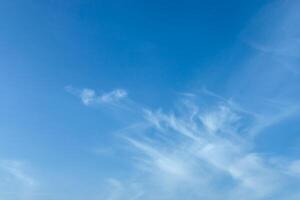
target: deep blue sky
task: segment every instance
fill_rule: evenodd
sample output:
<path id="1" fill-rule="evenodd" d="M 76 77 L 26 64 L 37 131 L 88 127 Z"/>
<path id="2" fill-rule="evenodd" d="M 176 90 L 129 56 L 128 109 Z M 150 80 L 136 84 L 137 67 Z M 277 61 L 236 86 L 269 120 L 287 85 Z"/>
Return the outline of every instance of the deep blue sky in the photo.
<path id="1" fill-rule="evenodd" d="M 288 185 L 300 182 L 285 175 L 300 176 L 299 119 L 298 109 L 300 97 L 299 42 L 299 1 L 280 1 L 262 0 L 240 1 L 236 0 L 166 1 L 126 1 L 114 0 L 110 1 L 82 0 L 67 1 L 51 0 L 37 1 L 1 0 L 0 6 L 0 183 L 0 199 L 15 200 L 102 199 L 106 200 L 145 199 L 160 199 L 165 200 L 190 198 L 221 199 L 212 192 L 202 196 L 193 190 L 199 187 L 206 191 L 222 191 L 231 199 L 245 199 L 247 192 L 260 194 L 249 199 L 264 199 L 271 196 L 275 199 L 297 199 L 300 195 Z M 212 155 L 217 160 L 211 160 L 206 148 L 195 154 L 195 149 L 185 149 L 188 142 L 183 138 L 166 137 L 164 144 L 155 133 L 160 132 L 166 133 L 178 132 L 184 134 L 187 129 L 192 129 L 194 123 L 200 128 L 196 132 L 221 133 L 220 139 L 204 138 L 217 146 L 236 147 L 239 153 L 216 150 Z M 185 174 L 185 168 L 178 163 L 191 163 L 186 157 L 192 157 L 193 163 L 186 168 L 196 168 L 194 176 L 201 179 L 198 169 L 204 166 L 216 170 L 207 172 L 215 180 L 208 183 L 177 179 Z M 288 184 L 271 189 L 260 186 L 273 181 L 273 173 L 282 175 Z M 166 179 L 163 192 L 157 189 L 158 183 L 150 177 L 156 176 L 162 170 L 160 179 Z M 270 175 L 255 181 L 260 189 L 253 186 L 249 177 L 266 173 Z M 186 120 L 194 110 L 197 121 L 190 124 Z M 226 166 L 226 162 L 218 157 L 225 157 L 236 166 Z M 175 189 L 177 185 L 186 184 L 180 193 Z M 182 151 L 174 148 L 170 143 L 182 146 Z M 285 196 L 287 186 L 293 196 Z M 243 169 L 244 164 L 254 166 L 250 169 Z M 173 112 L 178 121 L 169 119 Z M 224 136 L 225 131 L 238 137 Z M 156 113 L 151 118 L 146 110 Z M 156 125 L 155 120 L 163 124 L 164 128 Z M 168 190 L 174 197 L 163 194 Z M 185 122 L 186 129 L 182 128 L 181 121 Z"/>
<path id="2" fill-rule="evenodd" d="M 215 58 L 234 45 L 241 31 L 249 22 L 252 16 L 256 14 L 267 1 L 258 0 L 245 2 L 237 1 L 173 1 L 78 1 L 67 2 L 63 1 L 39 1 L 23 2 L 11 1 L 3 3 L 1 7 L 1 52 L 3 56 L 1 62 L 3 66 L 9 66 L 2 75 L 9 78 L 9 84 L 21 84 L 24 90 L 35 89 L 48 90 L 68 84 L 81 85 L 92 87 L 102 86 L 101 89 L 109 89 L 121 86 L 136 91 L 132 94 L 138 97 L 146 95 L 143 91 L 147 90 L 150 100 L 146 103 L 154 103 L 158 104 L 162 94 L 168 95 L 175 90 L 183 90 L 187 84 L 198 77 Z M 217 66 L 209 71 L 218 71 Z M 161 90 L 159 95 L 154 91 Z"/>

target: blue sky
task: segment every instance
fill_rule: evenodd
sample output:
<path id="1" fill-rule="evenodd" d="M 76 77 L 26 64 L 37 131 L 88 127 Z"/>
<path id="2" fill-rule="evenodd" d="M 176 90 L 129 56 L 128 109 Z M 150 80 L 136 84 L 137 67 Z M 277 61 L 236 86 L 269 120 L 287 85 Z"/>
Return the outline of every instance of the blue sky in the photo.
<path id="1" fill-rule="evenodd" d="M 0 7 L 0 95 L 0 199 L 13 200 L 56 200 L 67 199 L 80 200 L 84 199 L 99 200 L 187 200 L 204 199 L 208 200 L 231 199 L 259 200 L 276 199 L 298 200 L 300 196 L 300 119 L 299 115 L 300 85 L 300 2 L 296 0 L 263 0 L 241 1 L 234 0 L 222 1 L 213 0 L 193 1 L 101 1 L 91 0 L 57 1 L 7 1 L 3 0 Z"/>

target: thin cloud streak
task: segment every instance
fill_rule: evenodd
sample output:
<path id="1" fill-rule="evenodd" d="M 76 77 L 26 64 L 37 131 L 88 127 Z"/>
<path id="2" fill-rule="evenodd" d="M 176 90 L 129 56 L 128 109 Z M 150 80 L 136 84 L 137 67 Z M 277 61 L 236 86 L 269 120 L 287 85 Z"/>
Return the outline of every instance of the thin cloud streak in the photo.
<path id="1" fill-rule="evenodd" d="M 4 197 L 6 199 L 19 199 L 30 200 L 38 198 L 39 196 L 43 196 L 46 194 L 41 193 L 38 191 L 40 184 L 39 182 L 34 176 L 27 172 L 25 163 L 21 161 L 17 160 L 0 160 L 0 179 L 1 177 L 3 183 L 7 190 L 3 191 L 2 191 L 0 187 L 0 197 Z"/>

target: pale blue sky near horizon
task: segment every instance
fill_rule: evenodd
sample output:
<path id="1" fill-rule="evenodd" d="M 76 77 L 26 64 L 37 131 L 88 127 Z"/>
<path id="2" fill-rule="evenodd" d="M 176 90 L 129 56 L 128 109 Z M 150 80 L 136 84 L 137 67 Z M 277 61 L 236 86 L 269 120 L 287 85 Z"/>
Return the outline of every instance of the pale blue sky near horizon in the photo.
<path id="1" fill-rule="evenodd" d="M 300 171 L 300 120 L 299 115 L 300 85 L 300 2 L 296 0 L 264 0 L 242 1 L 235 0 L 141 1 L 76 0 L 72 1 L 45 0 L 41 1 L 1 0 L 0 5 L 0 164 L 0 199 L 13 200 L 58 200 L 63 199 L 120 200 L 159 199 L 163 200 L 200 199 L 214 200 L 221 199 L 263 200 L 268 199 L 299 199 Z"/>

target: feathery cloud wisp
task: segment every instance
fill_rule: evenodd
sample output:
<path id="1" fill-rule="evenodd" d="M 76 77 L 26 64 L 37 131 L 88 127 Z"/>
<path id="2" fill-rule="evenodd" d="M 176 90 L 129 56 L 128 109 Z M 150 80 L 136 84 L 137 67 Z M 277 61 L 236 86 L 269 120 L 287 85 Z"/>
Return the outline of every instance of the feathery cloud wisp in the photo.
<path id="1" fill-rule="evenodd" d="M 131 126 L 116 133 L 131 147 L 132 159 L 127 163 L 136 169 L 135 173 L 130 175 L 126 181 L 113 179 L 114 191 L 111 191 L 108 199 L 149 199 L 173 200 L 202 198 L 209 199 L 236 199 L 257 200 L 288 198 L 299 195 L 294 191 L 288 195 L 284 192 L 294 183 L 300 181 L 296 176 L 298 169 L 298 161 L 287 162 L 283 160 L 276 163 L 272 162 L 277 157 L 262 155 L 255 150 L 253 140 L 251 136 L 253 129 L 261 126 L 260 114 L 248 111 L 237 104 L 224 98 L 217 98 L 216 103 L 207 109 L 203 109 L 197 105 L 197 94 L 186 98 L 177 110 L 167 113 L 161 110 L 155 111 L 140 107 L 140 119 L 144 126 Z M 279 123 L 281 118 L 271 123 Z"/>
<path id="2" fill-rule="evenodd" d="M 0 160 L 0 175 L 1 183 L 4 183 L 4 188 L 0 188 L 0 198 L 2 197 L 6 199 L 17 199 L 32 200 L 38 198 L 41 194 L 42 193 L 37 193 L 37 191 L 39 187 L 39 183 L 37 179 L 35 178 L 27 171 L 25 163 L 21 161 L 17 160 Z"/>

